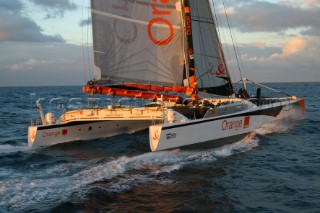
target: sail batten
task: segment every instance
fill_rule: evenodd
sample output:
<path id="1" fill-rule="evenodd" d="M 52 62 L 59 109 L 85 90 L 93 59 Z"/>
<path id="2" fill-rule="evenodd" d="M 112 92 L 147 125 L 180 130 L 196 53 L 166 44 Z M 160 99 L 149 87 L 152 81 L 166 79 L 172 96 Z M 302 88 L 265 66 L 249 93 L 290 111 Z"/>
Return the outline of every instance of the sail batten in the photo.
<path id="1" fill-rule="evenodd" d="M 95 14 L 107 17 L 113 18 L 113 19 L 125 21 L 137 24 L 145 25 L 149 25 L 149 22 L 137 20 L 116 15 L 109 13 L 107 13 L 100 11 L 92 9 L 91 12 Z M 153 24 L 153 27 L 158 27 L 167 28 L 168 26 L 169 25 L 161 24 Z M 175 25 L 171 26 L 175 29 L 181 29 L 181 26 L 173 26 Z"/>

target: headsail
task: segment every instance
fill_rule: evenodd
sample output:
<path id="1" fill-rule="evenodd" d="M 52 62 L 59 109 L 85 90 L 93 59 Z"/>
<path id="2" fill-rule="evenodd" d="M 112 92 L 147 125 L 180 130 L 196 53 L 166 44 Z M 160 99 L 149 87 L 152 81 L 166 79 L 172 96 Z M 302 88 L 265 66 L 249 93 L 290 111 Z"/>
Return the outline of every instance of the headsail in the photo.
<path id="1" fill-rule="evenodd" d="M 169 0 L 165 1 L 143 0 L 91 0 L 92 15 L 95 70 L 98 70 L 101 74 L 98 79 L 109 84 L 140 83 L 163 85 L 181 85 L 183 80 L 184 54 L 182 18 L 181 13 L 181 4 L 180 0 Z"/>
<path id="2" fill-rule="evenodd" d="M 218 35 L 212 13 L 209 1 L 207 0 L 195 0 L 190 2 L 191 15 L 192 21 L 193 47 L 195 62 L 195 68 L 196 74 L 197 84 L 199 91 L 203 90 L 209 93 L 227 96 L 233 94 L 233 88 L 228 70 L 226 64 L 224 57 L 222 47 Z"/>

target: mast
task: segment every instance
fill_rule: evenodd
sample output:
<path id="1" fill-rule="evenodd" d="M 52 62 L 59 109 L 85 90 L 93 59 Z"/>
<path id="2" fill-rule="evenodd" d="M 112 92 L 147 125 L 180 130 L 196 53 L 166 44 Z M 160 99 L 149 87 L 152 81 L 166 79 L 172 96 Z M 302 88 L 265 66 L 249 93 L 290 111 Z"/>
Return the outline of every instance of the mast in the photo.
<path id="1" fill-rule="evenodd" d="M 184 0 L 184 4 L 183 11 L 185 21 L 185 25 L 186 45 L 187 60 L 186 65 L 186 75 L 188 82 L 188 87 L 192 88 L 193 89 L 192 93 L 197 93 L 197 84 L 196 79 L 195 64 L 194 51 L 193 42 L 192 23 L 191 15 L 190 4 L 189 0 Z M 190 95 L 192 94 L 188 94 L 186 95 Z"/>

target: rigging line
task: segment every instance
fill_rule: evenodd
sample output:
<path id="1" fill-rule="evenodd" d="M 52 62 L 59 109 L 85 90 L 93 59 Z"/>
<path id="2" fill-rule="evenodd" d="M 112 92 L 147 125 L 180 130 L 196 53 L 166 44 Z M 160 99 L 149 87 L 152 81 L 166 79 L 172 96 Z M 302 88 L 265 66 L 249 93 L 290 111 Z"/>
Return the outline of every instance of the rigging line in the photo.
<path id="1" fill-rule="evenodd" d="M 199 80 L 200 78 L 200 81 L 202 77 L 208 74 L 211 74 L 209 73 L 213 71 L 212 70 L 208 70 L 208 71 L 199 76 L 197 76 L 196 80 Z"/>
<path id="2" fill-rule="evenodd" d="M 182 85 L 185 85 L 185 79 L 187 80 L 186 83 L 186 84 L 190 85 L 190 74 L 189 72 L 190 60 L 188 52 L 189 49 L 188 38 L 187 34 L 184 32 L 187 32 L 186 16 L 186 12 L 185 10 L 186 5 L 185 0 L 182 0 L 181 3 L 181 9 L 182 13 L 181 14 L 183 30 L 183 40 L 184 44 L 183 45 L 184 65 L 182 77 Z"/>
<path id="3" fill-rule="evenodd" d="M 197 24 L 199 28 L 199 35 L 202 36 L 206 33 L 203 32 L 203 29 L 199 26 L 201 26 L 200 23 L 206 23 L 201 21 L 196 20 L 198 22 Z M 205 47 L 204 41 L 205 42 L 203 39 L 200 39 L 199 41 L 200 53 L 202 48 L 204 51 L 207 50 L 203 47 Z M 200 56 L 207 56 L 203 59 L 207 65 L 209 63 L 208 59 L 209 54 L 206 52 L 203 53 L 206 53 Z M 196 80 L 200 80 L 199 79 L 201 80 L 202 83 L 202 81 L 201 77 L 207 74 L 209 71 L 201 75 L 200 76 L 196 75 Z M 199 8 L 195 8 L 197 9 L 197 16 L 199 19 L 200 11 L 199 13 Z M 195 20 L 194 18 L 193 20 Z M 194 54 L 196 54 L 195 52 Z M 201 67 L 202 69 L 202 66 Z"/>
<path id="4" fill-rule="evenodd" d="M 293 95 L 288 94 L 278 90 L 272 88 L 256 82 L 246 79 L 248 81 L 253 83 L 257 85 L 265 88 L 270 90 L 274 92 L 281 93 L 290 97 L 291 96 Z"/>
<path id="5" fill-rule="evenodd" d="M 82 27 L 82 43 L 81 41 L 82 49 L 82 53 L 83 65 L 83 69 L 84 85 L 86 82 L 86 68 L 85 57 L 84 42 L 84 31 Z M 83 20 L 84 16 L 84 1 L 86 0 L 83 0 L 82 3 L 82 15 L 81 19 Z"/>
<path id="6" fill-rule="evenodd" d="M 230 91 L 233 91 L 234 86 L 233 85 L 231 78 L 231 76 L 229 70 L 227 66 L 225 57 L 224 52 L 221 41 L 219 37 L 218 26 L 218 22 L 215 4 L 214 5 L 214 1 L 212 1 L 213 11 L 212 10 L 211 8 L 210 12 L 211 10 L 211 16 L 213 21 L 216 20 L 215 27 L 216 25 L 215 32 L 217 39 L 217 41 L 218 51 L 221 58 L 221 60 L 227 71 L 228 77 L 228 81 L 227 79 L 228 84 L 227 84 Z M 213 13 L 215 14 L 213 16 L 212 12 Z"/>
<path id="7" fill-rule="evenodd" d="M 240 48 L 236 48 L 241 46 L 239 44 L 239 42 L 238 44 L 237 38 L 236 36 L 232 37 L 234 38 L 234 41 L 236 49 L 235 51 L 236 51 L 235 53 L 237 56 L 241 56 L 241 54 Z M 243 61 L 242 59 L 241 61 L 241 57 L 239 59 L 239 65 L 241 68 L 241 74 L 245 76 L 245 73 L 243 69 L 245 67 Z M 234 29 L 232 26 L 230 29 L 230 33 L 231 35 L 235 35 L 234 30 Z M 230 25 L 232 24 L 232 20 L 230 16 L 227 17 L 229 17 L 229 21 Z M 241 79 L 242 81 L 242 78 Z"/>
<path id="8" fill-rule="evenodd" d="M 215 18 L 216 18 L 216 13 L 214 13 L 215 17 L 214 18 L 212 13 L 212 12 L 210 8 L 207 9 L 207 10 L 209 17 L 210 15 L 213 22 L 205 21 L 201 21 L 194 19 L 192 19 L 198 21 L 196 22 L 212 24 L 216 26 L 216 22 L 215 24 L 214 19 Z M 217 34 L 218 32 L 217 33 L 214 29 L 213 32 L 213 33 L 217 35 L 217 39 L 219 40 L 212 39 L 212 42 L 217 44 L 217 48 L 219 49 L 215 49 L 217 52 L 218 53 L 220 48 L 220 51 L 222 51 L 222 47 Z M 209 74 L 210 76 L 210 72 L 213 72 L 213 69 L 207 69 L 209 70 L 205 72 L 201 75 L 197 75 L 197 76 L 196 80 L 201 80 L 202 82 L 202 77 Z M 224 60 L 219 53 L 220 56 L 218 57 L 211 56 L 208 54 L 201 54 L 195 53 L 195 55 L 198 54 L 196 55 L 206 56 L 207 58 L 211 57 L 220 59 L 220 60 L 224 61 Z M 201 35 L 205 33 L 204 32 L 203 33 L 201 27 L 200 29 L 200 33 Z M 202 41 L 201 46 L 205 46 L 205 44 L 203 40 L 200 41 Z M 231 81 L 229 80 L 228 80 L 229 82 Z M 198 13 L 199 15 L 199 10 Z M 230 87 L 229 89 L 231 89 Z"/>
<path id="9" fill-rule="evenodd" d="M 237 53 L 234 41 L 234 37 L 232 33 L 231 28 L 229 17 L 226 10 L 225 1 L 223 0 L 222 1 L 224 8 L 225 14 L 227 21 L 228 26 L 229 28 L 230 34 L 232 41 L 233 47 L 235 54 L 236 59 L 238 68 L 240 73 L 241 79 L 243 79 L 243 76 L 242 71 L 240 67 L 239 59 Z"/>
<path id="10" fill-rule="evenodd" d="M 212 55 L 207 54 L 195 53 L 193 54 L 195 55 L 202 56 L 210 58 L 209 57 L 216 59 L 220 59 L 220 57 Z M 206 43 L 202 43 L 203 45 Z"/>
<path id="11" fill-rule="evenodd" d="M 191 20 L 196 22 L 205 23 L 211 24 L 213 25 L 216 23 L 209 21 L 205 21 L 198 19 L 192 18 Z"/>
<path id="12" fill-rule="evenodd" d="M 90 55 L 89 40 L 89 26 L 90 14 L 90 10 L 89 8 L 91 7 L 86 7 L 88 8 L 87 11 L 88 11 L 87 16 L 88 23 L 87 26 L 87 49 L 88 65 L 88 69 L 89 75 L 90 77 L 90 73 L 94 74 L 93 73 L 93 71 L 91 72 L 90 64 L 91 64 L 90 59 L 90 57 L 91 53 Z"/>
<path id="13" fill-rule="evenodd" d="M 219 22 L 219 17 L 217 16 L 217 12 L 215 11 L 217 11 L 216 7 L 217 9 L 216 3 L 215 5 L 214 0 L 212 0 L 212 4 L 213 12 L 215 20 L 216 25 L 217 33 L 221 38 L 222 36 L 225 42 L 227 41 L 226 37 L 225 32 L 224 30 L 220 30 L 223 28 L 224 28 L 224 27 L 221 20 L 221 18 Z M 228 59 L 230 60 L 231 59 L 231 55 L 229 49 L 230 48 L 224 48 L 224 53 L 228 55 Z M 232 77 L 231 74 L 233 74 L 229 72 L 230 79 Z M 229 64 L 227 68 L 229 71 L 230 64 Z M 221 25 L 221 27 L 218 26 Z"/>

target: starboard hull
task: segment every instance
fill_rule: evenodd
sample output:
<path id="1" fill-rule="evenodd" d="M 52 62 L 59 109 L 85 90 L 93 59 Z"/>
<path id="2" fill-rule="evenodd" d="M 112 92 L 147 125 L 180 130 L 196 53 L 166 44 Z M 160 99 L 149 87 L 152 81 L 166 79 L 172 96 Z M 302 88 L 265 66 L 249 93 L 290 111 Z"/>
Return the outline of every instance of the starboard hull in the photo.
<path id="1" fill-rule="evenodd" d="M 251 109 L 245 112 L 233 113 L 235 114 L 221 116 L 213 118 L 192 120 L 180 123 L 158 125 L 154 125 L 149 128 L 149 135 L 150 147 L 152 151 L 158 151 L 179 148 L 202 148 L 215 147 L 234 142 L 242 139 L 263 125 L 270 122 L 284 110 L 293 110 L 300 109 L 299 113 L 304 114 L 304 99 L 300 99 L 295 101 L 285 101 L 255 109 Z"/>

